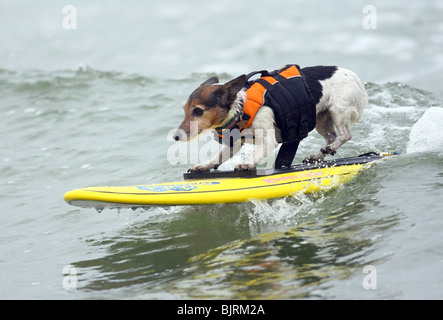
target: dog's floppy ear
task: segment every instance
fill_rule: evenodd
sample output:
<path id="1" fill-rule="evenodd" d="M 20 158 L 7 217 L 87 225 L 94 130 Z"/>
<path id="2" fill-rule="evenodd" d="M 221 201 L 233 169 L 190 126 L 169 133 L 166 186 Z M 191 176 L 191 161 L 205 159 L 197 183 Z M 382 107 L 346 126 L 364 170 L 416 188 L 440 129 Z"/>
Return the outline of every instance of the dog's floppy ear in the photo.
<path id="1" fill-rule="evenodd" d="M 214 85 L 212 84 L 219 83 L 219 81 L 218 77 L 214 77 L 216 76 L 212 77 L 207 80 L 201 84 L 201 86 Z"/>
<path id="2" fill-rule="evenodd" d="M 234 101 L 236 97 L 238 92 L 245 86 L 246 80 L 246 75 L 243 74 L 236 78 L 228 82 L 223 85 L 224 92 L 226 92 L 228 96 L 227 97 L 229 102 L 230 102 Z"/>
<path id="3" fill-rule="evenodd" d="M 243 74 L 236 78 L 228 82 L 223 85 L 224 89 L 227 90 L 235 91 L 236 93 L 242 89 L 245 85 L 246 81 L 246 75 Z"/>

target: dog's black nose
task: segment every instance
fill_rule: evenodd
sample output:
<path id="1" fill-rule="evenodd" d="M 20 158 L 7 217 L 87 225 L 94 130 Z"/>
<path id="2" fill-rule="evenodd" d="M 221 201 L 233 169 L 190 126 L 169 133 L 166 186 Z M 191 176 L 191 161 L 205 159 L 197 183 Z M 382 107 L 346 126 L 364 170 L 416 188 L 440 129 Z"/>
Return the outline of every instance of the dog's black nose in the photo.
<path id="1" fill-rule="evenodd" d="M 173 135 L 173 139 L 176 141 L 180 141 L 183 134 L 184 134 L 183 131 L 184 130 L 178 129 Z"/>

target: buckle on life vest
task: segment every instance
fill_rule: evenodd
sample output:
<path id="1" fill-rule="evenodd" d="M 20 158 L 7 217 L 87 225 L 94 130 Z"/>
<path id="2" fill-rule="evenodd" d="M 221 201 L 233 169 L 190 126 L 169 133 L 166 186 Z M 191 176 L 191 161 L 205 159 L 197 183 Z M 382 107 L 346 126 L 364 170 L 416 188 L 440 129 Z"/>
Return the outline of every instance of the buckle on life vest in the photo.
<path id="1" fill-rule="evenodd" d="M 251 117 L 251 116 L 245 113 L 243 113 L 242 118 L 243 121 L 248 121 Z"/>

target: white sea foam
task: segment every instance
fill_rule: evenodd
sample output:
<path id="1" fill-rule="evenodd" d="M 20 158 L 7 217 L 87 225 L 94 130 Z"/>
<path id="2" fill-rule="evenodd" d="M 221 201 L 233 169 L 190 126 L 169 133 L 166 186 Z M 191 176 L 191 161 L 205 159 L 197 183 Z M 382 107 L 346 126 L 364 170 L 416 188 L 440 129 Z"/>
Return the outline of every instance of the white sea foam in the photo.
<path id="1" fill-rule="evenodd" d="M 443 108 L 439 107 L 430 107 L 423 115 L 413 126 L 410 133 L 410 138 L 406 152 L 409 153 L 427 152 L 438 151 L 443 151 L 443 131 L 441 130 L 443 121 Z"/>

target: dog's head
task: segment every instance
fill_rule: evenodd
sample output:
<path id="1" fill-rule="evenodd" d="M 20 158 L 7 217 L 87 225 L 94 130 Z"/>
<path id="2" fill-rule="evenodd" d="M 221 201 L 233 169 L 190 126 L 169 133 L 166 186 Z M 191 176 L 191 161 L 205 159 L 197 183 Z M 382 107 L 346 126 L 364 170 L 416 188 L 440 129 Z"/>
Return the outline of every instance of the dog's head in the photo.
<path id="1" fill-rule="evenodd" d="M 196 89 L 192 92 L 184 106 L 185 116 L 183 121 L 174 135 L 175 141 L 187 141 L 196 137 L 204 130 L 213 128 L 221 124 L 226 117 L 240 90 L 244 87 L 246 79 L 246 75 L 242 75 L 224 84 L 219 84 L 219 79 L 215 76 L 205 81 Z"/>

